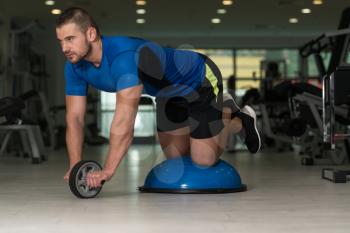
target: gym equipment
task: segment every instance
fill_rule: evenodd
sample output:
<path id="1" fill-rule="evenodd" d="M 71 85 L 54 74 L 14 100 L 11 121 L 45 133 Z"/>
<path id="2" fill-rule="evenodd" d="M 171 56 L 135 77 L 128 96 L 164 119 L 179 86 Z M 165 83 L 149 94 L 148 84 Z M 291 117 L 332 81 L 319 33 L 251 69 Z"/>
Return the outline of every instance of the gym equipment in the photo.
<path id="1" fill-rule="evenodd" d="M 18 132 L 20 136 L 20 142 L 23 147 L 24 153 L 26 155 L 32 155 L 32 163 L 37 164 L 48 159 L 44 152 L 44 144 L 42 135 L 40 129 L 39 125 L 36 124 L 23 118 L 21 110 L 22 111 L 25 106 L 23 102 L 26 96 L 22 96 L 20 97 L 7 97 L 0 99 L 0 117 L 5 117 L 7 120 L 0 125 L 0 132 L 2 135 L 1 141 L 2 143 L 0 151 L 0 155 L 2 155 L 6 152 L 12 136 L 15 132 Z"/>
<path id="2" fill-rule="evenodd" d="M 99 171 L 103 169 L 102 168 L 100 164 L 94 161 L 88 160 L 84 160 L 79 162 L 72 168 L 69 179 L 69 186 L 71 191 L 76 197 L 81 198 L 93 198 L 99 194 L 102 188 L 102 186 L 97 188 L 89 188 L 87 185 L 86 181 L 86 177 L 89 172 Z M 105 184 L 103 180 L 102 185 Z"/>
<path id="3" fill-rule="evenodd" d="M 0 155 L 5 154 L 7 147 L 12 136 L 15 131 L 19 132 L 21 138 L 20 140 L 24 148 L 24 155 L 32 155 L 32 164 L 38 164 L 42 162 L 47 160 L 47 155 L 44 154 L 44 145 L 41 134 L 40 129 L 38 125 L 0 125 L 0 132 L 5 134 L 4 138 L 2 138 L 2 143 L 0 151 Z"/>
<path id="4" fill-rule="evenodd" d="M 84 128 L 85 134 L 85 142 L 89 145 L 93 146 L 102 145 L 108 143 L 108 139 L 100 135 L 99 134 L 99 130 L 100 132 L 97 122 L 99 121 L 98 118 L 98 104 L 100 100 L 99 97 L 95 97 L 92 93 L 87 96 L 87 109 L 86 111 L 87 115 L 91 116 L 91 122 L 86 124 L 86 127 Z"/>
<path id="5" fill-rule="evenodd" d="M 19 124 L 21 121 L 20 117 L 21 113 L 21 110 L 25 107 L 24 103 L 20 98 L 14 97 L 5 97 L 0 99 L 0 116 L 4 116 L 6 119 L 6 123 Z"/>
<path id="6" fill-rule="evenodd" d="M 343 136 L 349 133 L 349 102 L 347 99 L 350 92 L 348 80 L 350 72 L 349 68 L 342 68 L 345 63 L 349 67 L 349 62 L 346 57 L 349 53 L 349 49 L 350 28 L 350 8 L 346 8 L 342 14 L 337 31 L 329 32 L 323 34 L 317 38 L 310 41 L 300 48 L 299 51 L 302 60 L 301 64 L 308 64 L 306 59 L 312 55 L 316 63 L 319 74 L 318 80 L 323 80 L 323 89 L 313 90 L 305 84 L 292 99 L 291 109 L 293 116 L 303 120 L 306 125 L 306 132 L 294 138 L 294 144 L 299 146 L 302 156 L 302 165 L 311 165 L 326 162 L 337 165 L 343 164 L 349 162 L 349 139 Z M 330 83 L 335 76 L 344 76 L 344 81 L 342 85 L 337 85 L 341 88 L 336 91 Z M 334 104 L 334 99 L 329 98 L 332 92 L 336 96 L 343 95 L 342 104 Z M 320 54 L 326 51 L 331 51 L 329 63 Z M 330 131 L 337 131 L 342 133 L 331 135 Z M 324 112 L 332 112 L 333 118 Z M 302 75 L 301 80 L 306 79 L 305 75 Z M 301 71 L 306 71 L 302 67 Z M 338 140 L 333 140 L 337 137 Z"/>
<path id="7" fill-rule="evenodd" d="M 306 132 L 296 138 L 294 143 L 301 147 L 302 156 L 301 161 L 303 165 L 326 164 L 325 163 L 337 165 L 343 164 L 348 161 L 349 142 L 346 140 L 339 141 L 332 151 L 323 146 L 323 138 L 324 128 L 322 125 L 322 97 L 318 95 L 314 95 L 306 91 L 296 95 L 293 99 L 294 112 L 306 125 Z M 337 121 L 333 124 L 339 129 L 347 130 L 347 127 L 338 120 L 341 118 L 346 118 L 348 110 L 343 107 L 337 107 L 336 110 Z"/>
<path id="8" fill-rule="evenodd" d="M 139 191 L 151 193 L 176 193 L 189 194 L 204 193 L 208 194 L 213 193 L 223 193 L 242 192 L 247 190 L 246 185 L 241 183 L 241 179 L 240 176 L 233 166 L 222 160 L 219 160 L 216 164 L 211 167 L 205 167 L 197 165 L 193 163 L 190 156 L 179 156 L 181 157 L 166 160 L 154 167 L 149 173 L 146 178 L 143 186 L 139 187 Z"/>
<path id="9" fill-rule="evenodd" d="M 302 136 L 305 132 L 307 128 L 306 123 L 302 120 L 304 119 L 298 118 L 292 118 L 294 119 L 290 119 L 290 121 L 286 121 L 285 123 L 286 123 L 285 127 L 285 131 L 288 136 L 294 137 L 298 137 Z"/>
<path id="10" fill-rule="evenodd" d="M 333 169 L 331 168 L 326 168 L 322 169 L 322 178 L 333 182 L 336 183 L 345 183 L 350 180 L 350 171 Z"/>
<path id="11" fill-rule="evenodd" d="M 302 59 L 301 64 L 307 64 L 307 58 L 313 54 L 319 74 L 318 78 L 321 82 L 325 75 L 329 75 L 334 72 L 337 67 L 342 63 L 342 57 L 344 56 L 344 52 L 347 38 L 346 34 L 349 34 L 350 20 L 350 7 L 344 9 L 339 20 L 338 27 L 336 31 L 328 32 L 324 33 L 315 39 L 308 42 L 299 49 L 299 53 Z M 325 51 L 331 51 L 331 57 L 329 62 L 325 62 L 321 55 L 321 53 Z M 305 75 L 303 72 L 306 70 L 302 68 L 302 78 L 303 79 Z"/>
<path id="12" fill-rule="evenodd" d="M 348 120 L 350 109 L 349 111 L 350 103 L 349 95 L 350 93 L 349 81 L 350 69 L 350 64 L 349 64 L 338 67 L 335 72 L 330 75 L 325 77 L 323 81 L 324 90 L 323 97 L 323 116 L 324 142 L 326 146 L 330 149 L 334 149 L 337 141 L 341 141 L 345 139 L 350 137 L 350 135 L 346 132 L 337 133 L 336 131 L 335 124 L 338 111 L 339 113 L 339 108 L 343 109 L 343 113 L 341 116 L 346 125 L 350 125 L 350 121 Z M 350 31 L 348 36 L 350 39 Z M 350 40 L 349 42 L 349 49 L 350 47 Z"/>

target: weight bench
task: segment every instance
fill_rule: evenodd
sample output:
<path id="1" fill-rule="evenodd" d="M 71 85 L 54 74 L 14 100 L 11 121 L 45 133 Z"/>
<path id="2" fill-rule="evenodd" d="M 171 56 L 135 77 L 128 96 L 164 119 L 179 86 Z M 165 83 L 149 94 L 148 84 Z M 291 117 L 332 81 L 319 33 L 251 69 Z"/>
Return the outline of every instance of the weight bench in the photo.
<path id="1" fill-rule="evenodd" d="M 0 125 L 0 133 L 4 134 L 0 151 L 0 155 L 4 155 L 5 153 L 11 138 L 14 132 L 19 132 L 21 140 L 21 143 L 26 154 L 32 155 L 32 164 L 38 164 L 43 160 L 47 160 L 46 154 L 44 150 L 44 145 L 39 125 Z"/>
<path id="2" fill-rule="evenodd" d="M 22 99 L 17 97 L 5 97 L 0 100 L 0 117 L 6 119 L 6 122 L 0 125 L 0 135 L 2 136 L 1 141 L 0 155 L 4 155 L 6 152 L 9 145 L 10 140 L 12 139 L 15 132 L 19 132 L 21 144 L 25 153 L 32 156 L 32 162 L 36 164 L 40 163 L 42 160 L 46 160 L 47 158 L 45 155 L 43 139 L 41 134 L 40 127 L 36 124 L 25 124 L 21 118 L 21 110 L 25 107 L 24 103 Z"/>

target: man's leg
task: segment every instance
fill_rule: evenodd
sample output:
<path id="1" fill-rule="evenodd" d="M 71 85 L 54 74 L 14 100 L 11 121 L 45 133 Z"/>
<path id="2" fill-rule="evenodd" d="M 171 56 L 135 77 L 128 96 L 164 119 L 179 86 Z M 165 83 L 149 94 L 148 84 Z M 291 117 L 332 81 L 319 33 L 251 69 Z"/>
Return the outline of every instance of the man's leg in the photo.
<path id="1" fill-rule="evenodd" d="M 183 155 L 189 155 L 190 151 L 190 130 L 188 124 L 188 111 L 187 102 L 182 98 L 177 97 L 168 99 L 164 98 L 156 98 L 157 110 L 157 125 L 159 140 L 163 152 L 167 159 L 174 158 Z"/>
<path id="2" fill-rule="evenodd" d="M 240 119 L 236 117 L 231 120 L 232 113 L 232 109 L 229 107 L 224 107 L 223 110 L 222 117 L 223 127 L 221 131 L 216 135 L 212 137 L 203 139 L 198 139 L 191 137 L 190 140 L 190 144 L 192 160 L 197 164 L 204 166 L 213 166 L 222 154 L 225 148 L 230 134 L 240 132 L 242 129 L 242 123 Z"/>
<path id="3" fill-rule="evenodd" d="M 223 96 L 223 121 L 225 122 L 231 111 L 231 118 L 232 120 L 225 124 L 228 128 L 228 135 L 223 134 L 223 139 L 226 142 L 228 136 L 233 133 L 233 134 L 238 133 L 240 134 L 241 138 L 243 138 L 248 150 L 252 153 L 255 153 L 259 151 L 261 146 L 261 141 L 259 133 L 256 126 L 256 116 L 255 111 L 251 107 L 247 105 L 240 109 L 230 94 L 225 93 Z"/>
<path id="4" fill-rule="evenodd" d="M 248 149 L 251 153 L 255 153 L 260 150 L 261 143 L 259 134 L 256 127 L 256 118 L 254 110 L 248 106 L 244 106 L 240 111 L 232 98 L 230 99 L 224 96 L 224 105 L 222 115 L 223 128 L 217 135 L 203 139 L 190 138 L 190 144 L 192 160 L 196 163 L 200 165 L 206 166 L 210 166 L 214 165 L 219 158 L 223 152 L 225 148 L 230 134 L 234 134 L 239 133 L 244 135 L 245 141 Z"/>
<path id="5" fill-rule="evenodd" d="M 239 113 L 237 113 L 237 118 L 241 119 L 242 129 L 240 132 L 241 137 L 243 138 L 248 150 L 252 153 L 256 153 L 260 150 L 261 144 L 261 139 L 258 131 L 256 125 L 256 116 L 255 111 L 249 106 L 247 105 L 243 107 Z"/>
<path id="6" fill-rule="evenodd" d="M 185 127 L 174 130 L 162 132 L 158 132 L 159 140 L 163 152 L 167 159 L 173 158 L 184 155 L 189 155 L 190 153 L 190 138 L 189 131 L 190 133 L 189 127 Z"/>

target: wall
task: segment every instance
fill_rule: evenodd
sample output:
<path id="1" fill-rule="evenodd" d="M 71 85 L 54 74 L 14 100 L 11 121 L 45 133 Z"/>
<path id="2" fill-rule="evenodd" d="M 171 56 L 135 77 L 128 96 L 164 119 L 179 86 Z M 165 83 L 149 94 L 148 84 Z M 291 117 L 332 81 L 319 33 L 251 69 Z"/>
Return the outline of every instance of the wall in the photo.
<path id="1" fill-rule="evenodd" d="M 7 62 L 8 46 L 7 48 L 8 41 L 9 23 L 9 21 L 7 17 L 2 15 L 2 17 L 0 17 L 0 97 L 6 96 L 7 92 L 7 83 L 6 72 Z"/>
<path id="2" fill-rule="evenodd" d="M 53 23 L 39 22 L 41 29 L 34 28 L 29 31 L 34 35 L 33 38 L 34 49 L 37 53 L 45 55 L 46 59 L 47 79 L 48 89 L 46 92 L 48 101 L 51 106 L 56 105 L 64 104 L 64 97 L 63 93 L 64 85 L 64 77 L 63 73 L 64 61 L 65 61 L 56 38 L 55 31 Z M 0 96 L 7 96 L 12 94 L 12 78 L 9 66 L 7 65 L 9 58 L 9 50 L 10 42 L 9 38 L 10 30 L 10 17 L 1 17 L 2 24 L 0 26 L 0 54 L 1 59 L 0 64 Z M 32 21 L 30 19 L 25 19 L 22 24 L 25 25 Z"/>

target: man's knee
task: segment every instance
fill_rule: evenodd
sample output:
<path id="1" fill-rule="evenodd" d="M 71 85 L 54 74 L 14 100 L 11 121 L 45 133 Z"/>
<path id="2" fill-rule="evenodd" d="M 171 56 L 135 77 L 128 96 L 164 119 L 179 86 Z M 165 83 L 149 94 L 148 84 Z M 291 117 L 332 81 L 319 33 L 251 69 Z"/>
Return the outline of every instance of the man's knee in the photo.
<path id="1" fill-rule="evenodd" d="M 187 155 L 190 153 L 189 147 L 186 146 L 186 145 L 179 147 L 177 147 L 173 145 L 169 145 L 165 147 L 162 147 L 162 149 L 166 157 L 166 158 L 170 159 L 171 158 L 176 158 L 180 156 Z"/>

